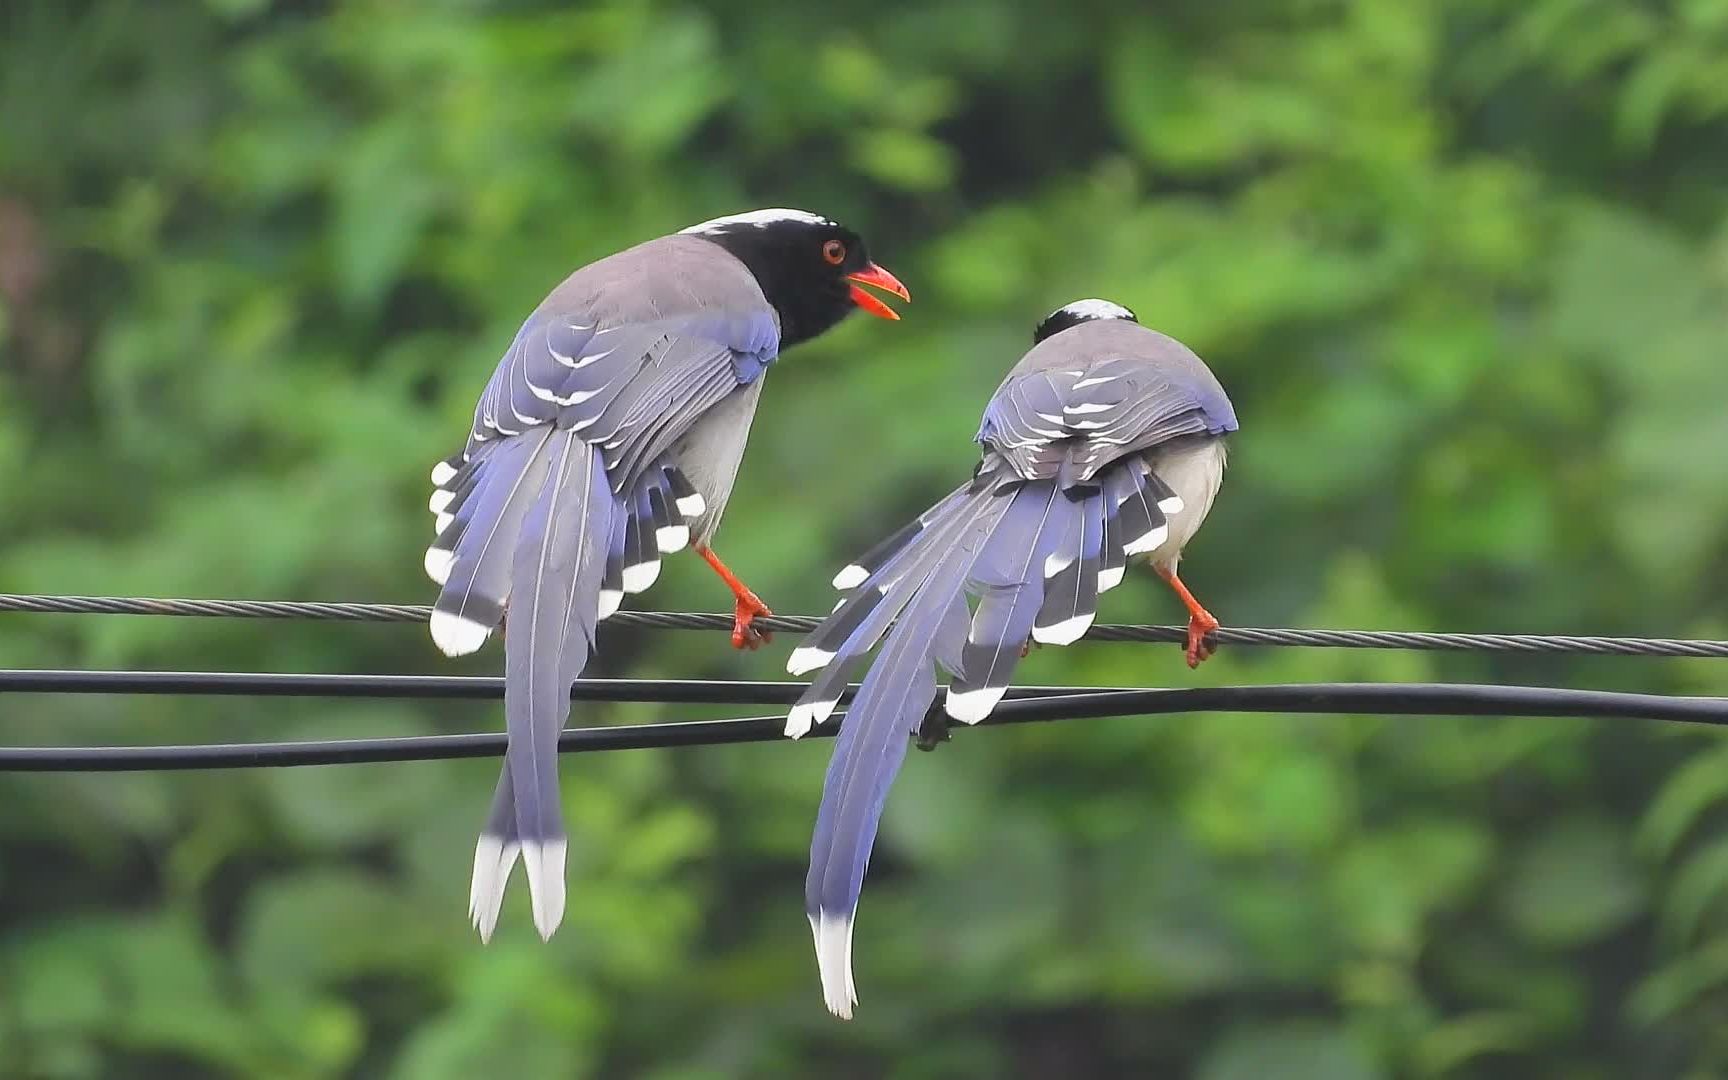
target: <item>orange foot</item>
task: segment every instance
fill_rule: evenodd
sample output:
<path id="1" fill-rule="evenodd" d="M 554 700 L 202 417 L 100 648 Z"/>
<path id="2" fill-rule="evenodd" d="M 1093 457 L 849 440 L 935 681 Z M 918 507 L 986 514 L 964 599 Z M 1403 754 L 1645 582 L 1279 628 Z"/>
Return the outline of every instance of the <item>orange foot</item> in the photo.
<path id="1" fill-rule="evenodd" d="M 770 632 L 756 629 L 752 624 L 757 616 L 772 616 L 773 612 L 752 592 L 746 589 L 735 600 L 734 626 L 731 637 L 733 648 L 754 650 L 773 639 Z"/>
<path id="2" fill-rule="evenodd" d="M 1191 614 L 1187 632 L 1186 659 L 1190 669 L 1197 668 L 1201 662 L 1211 657 L 1216 652 L 1216 646 L 1207 636 L 1220 627 L 1219 621 L 1203 608 Z"/>
<path id="3" fill-rule="evenodd" d="M 772 612 L 724 563 L 708 546 L 699 544 L 694 548 L 725 583 L 735 598 L 734 624 L 731 639 L 734 648 L 753 650 L 772 640 L 769 632 L 757 630 L 751 625 L 757 616 L 772 616 Z"/>

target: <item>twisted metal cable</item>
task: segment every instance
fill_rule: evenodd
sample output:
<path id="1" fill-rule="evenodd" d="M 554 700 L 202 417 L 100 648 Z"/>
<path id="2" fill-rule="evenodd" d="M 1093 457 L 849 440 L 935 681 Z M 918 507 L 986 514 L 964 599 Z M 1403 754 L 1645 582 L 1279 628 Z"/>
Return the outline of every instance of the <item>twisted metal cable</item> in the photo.
<path id="1" fill-rule="evenodd" d="M 1250 646 L 1590 654 L 1623 656 L 1728 657 L 1728 640 L 1521 634 L 1489 634 L 1275 628 L 1226 627 L 1213 632 L 1218 644 Z M 233 600 L 213 600 L 0 594 L 0 612 L 203 616 L 393 622 L 427 621 L 432 608 L 420 605 Z M 677 612 L 621 611 L 609 618 L 611 624 L 662 629 L 731 631 L 734 619 L 730 614 Z M 1126 642 L 1184 642 L 1185 626 L 1098 624 L 1085 635 L 1088 640 Z M 754 625 L 773 632 L 806 633 L 823 620 L 810 616 L 759 617 Z"/>
<path id="2" fill-rule="evenodd" d="M 1028 695 L 1001 703 L 984 723 L 988 725 L 1134 715 L 1210 712 L 1332 713 L 1576 717 L 1659 720 L 1728 725 L 1728 699 L 1517 686 L 1458 684 L 1363 684 L 1341 683 L 1126 690 L 1084 694 Z M 500 756 L 506 747 L 504 733 L 464 734 L 278 743 L 111 747 L 0 747 L 0 771 L 62 772 L 212 769 L 392 762 Z M 564 730 L 559 751 L 569 753 L 783 741 L 784 715 Z M 830 737 L 845 719 L 843 711 L 808 737 Z"/>

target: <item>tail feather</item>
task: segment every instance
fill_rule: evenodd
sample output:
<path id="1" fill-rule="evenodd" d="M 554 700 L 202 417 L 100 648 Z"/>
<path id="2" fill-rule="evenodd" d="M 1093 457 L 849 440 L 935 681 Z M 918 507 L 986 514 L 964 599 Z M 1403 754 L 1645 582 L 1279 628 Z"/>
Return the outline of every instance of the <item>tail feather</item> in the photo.
<path id="1" fill-rule="evenodd" d="M 507 767 L 514 797 L 517 838 L 526 867 L 535 924 L 542 938 L 549 938 L 561 920 L 565 904 L 564 859 L 567 846 L 558 796 L 558 739 L 570 709 L 569 685 L 586 663 L 591 635 L 580 629 L 598 606 L 597 594 L 604 564 L 604 538 L 609 536 L 616 506 L 607 487 L 598 452 L 573 432 L 560 432 L 552 470 L 524 525 L 511 574 L 522 586 L 507 633 L 506 681 Z"/>
<path id="2" fill-rule="evenodd" d="M 805 901 L 814 934 L 825 999 L 833 1013 L 847 1019 L 856 998 L 850 960 L 853 917 L 889 786 L 904 760 L 908 735 L 918 728 L 938 692 L 932 660 L 939 635 L 956 627 L 951 615 L 956 599 L 963 605 L 967 575 L 983 541 L 1005 510 L 1004 500 L 981 498 L 970 501 L 965 526 L 946 541 L 921 545 L 936 556 L 909 568 L 903 581 L 919 578 L 860 689 L 840 733 L 827 775 L 813 840 Z"/>
<path id="3" fill-rule="evenodd" d="M 433 571 L 433 552 L 440 552 L 444 587 L 435 604 L 430 627 L 435 641 L 447 655 L 464 655 L 478 649 L 501 619 L 510 594 L 512 561 L 524 520 L 547 475 L 549 456 L 543 453 L 550 431 L 537 429 L 498 443 L 489 453 L 485 480 L 464 503 L 463 508 L 428 552 L 428 572 Z"/>
<path id="4" fill-rule="evenodd" d="M 960 657 L 962 671 L 949 685 L 944 708 L 949 716 L 966 723 L 979 723 L 1004 695 L 1022 651 L 1030 636 L 1045 595 L 1045 575 L 1061 569 L 1053 557 L 1078 531 L 1080 513 L 1075 503 L 1050 482 L 1025 485 L 1015 493 L 1015 503 L 978 560 L 989 576 L 980 582 L 984 588 Z"/>
<path id="5" fill-rule="evenodd" d="M 1098 488 L 1069 488 L 1063 495 L 1072 503 L 1077 504 L 1080 516 L 1069 543 L 1057 550 L 1061 563 L 1055 574 L 1048 576 L 1043 604 L 1035 620 L 1032 639 L 1043 644 L 1066 645 L 1078 640 L 1091 625 L 1096 613 L 1101 565 L 1103 518 L 1103 495 Z"/>
<path id="6" fill-rule="evenodd" d="M 564 868 L 567 846 L 558 799 L 557 741 L 570 712 L 569 685 L 580 676 L 593 647 L 597 623 L 609 615 L 623 595 L 626 566 L 657 560 L 667 531 L 685 523 L 688 500 L 680 504 L 670 469 L 652 468 L 623 497 L 612 494 L 600 449 L 584 442 L 578 432 L 556 433 L 541 486 L 521 523 L 509 576 L 519 584 L 507 635 L 506 706 L 508 750 L 488 818 L 477 843 L 469 915 L 484 942 L 494 932 L 508 878 L 518 858 L 525 863 L 535 924 L 542 937 L 549 937 L 561 921 L 565 903 Z M 626 556 L 627 536 L 643 545 L 632 564 Z"/>
<path id="7" fill-rule="evenodd" d="M 1098 594 L 1120 582 L 1128 557 L 1162 544 L 1180 501 L 1142 459 L 1133 454 L 1083 481 L 1061 474 L 1043 480 L 994 475 L 986 470 L 841 572 L 834 584 L 851 591 L 788 663 L 793 675 L 823 668 L 788 716 L 787 733 L 796 737 L 828 719 L 871 648 L 881 645 L 846 713 L 826 778 L 812 845 L 805 895 L 826 1003 L 835 1014 L 848 1018 L 857 999 L 851 967 L 853 923 L 860 891 L 889 787 L 904 760 L 908 737 L 920 727 L 938 692 L 937 667 L 951 675 L 945 706 L 948 715 L 972 724 L 985 718 L 1004 694 L 1028 639 L 1063 645 L 1080 637 L 1095 618 Z M 979 597 L 973 612 L 967 595 Z"/>
<path id="8" fill-rule="evenodd" d="M 880 591 L 875 586 L 861 589 L 830 616 L 845 634 L 829 651 L 808 644 L 793 652 L 787 670 L 799 675 L 820 666 L 825 668 L 789 713 L 785 733 L 796 739 L 831 716 L 852 675 L 895 619 L 922 589 L 948 549 L 947 545 L 966 527 L 968 520 L 964 515 L 953 515 L 895 565 L 892 583 Z"/>

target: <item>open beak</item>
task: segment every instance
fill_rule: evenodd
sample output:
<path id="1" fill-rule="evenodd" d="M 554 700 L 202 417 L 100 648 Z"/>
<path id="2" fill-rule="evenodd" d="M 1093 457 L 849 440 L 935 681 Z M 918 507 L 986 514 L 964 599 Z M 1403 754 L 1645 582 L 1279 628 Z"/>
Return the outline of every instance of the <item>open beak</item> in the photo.
<path id="1" fill-rule="evenodd" d="M 850 289 L 850 297 L 858 307 L 875 316 L 890 320 L 899 320 L 899 315 L 874 295 L 860 288 L 860 284 L 869 285 L 910 301 L 909 292 L 890 272 L 872 262 L 863 270 L 847 276 L 847 280 L 854 283 Z"/>

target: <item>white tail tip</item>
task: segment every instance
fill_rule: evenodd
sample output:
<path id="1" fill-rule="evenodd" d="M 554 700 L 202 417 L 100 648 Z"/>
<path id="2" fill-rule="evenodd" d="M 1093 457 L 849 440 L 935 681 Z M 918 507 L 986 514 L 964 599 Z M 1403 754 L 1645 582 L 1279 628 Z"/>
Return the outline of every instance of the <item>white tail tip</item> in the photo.
<path id="1" fill-rule="evenodd" d="M 810 646 L 801 646 L 794 650 L 788 661 L 787 670 L 791 675 L 802 675 L 821 668 L 828 664 L 834 657 L 834 652 Z"/>
<path id="2" fill-rule="evenodd" d="M 531 908 L 536 928 L 543 940 L 549 940 L 560 924 L 564 914 L 566 903 L 565 866 L 568 841 L 561 838 L 547 841 L 529 841 L 522 844 L 522 852 L 530 893 Z"/>
<path id="3" fill-rule="evenodd" d="M 455 493 L 449 490 L 439 489 L 433 492 L 428 501 L 428 510 L 434 514 L 441 514 L 455 498 Z"/>
<path id="4" fill-rule="evenodd" d="M 1129 556 L 1141 554 L 1152 551 L 1164 543 L 1168 536 L 1168 529 L 1166 525 L 1159 525 L 1140 537 L 1125 544 L 1124 549 L 1124 554 Z"/>
<path id="5" fill-rule="evenodd" d="M 796 704 L 789 712 L 784 731 L 785 736 L 794 739 L 800 738 L 815 727 L 827 721 L 837 707 L 837 699 Z"/>
<path id="6" fill-rule="evenodd" d="M 1106 592 L 1120 584 L 1124 579 L 1126 566 L 1102 569 L 1098 576 L 1098 589 L 1100 593 Z"/>
<path id="7" fill-rule="evenodd" d="M 853 922 L 851 916 L 821 911 L 810 918 L 825 1002 L 831 1013 L 843 1020 L 852 1019 L 852 1007 L 858 1002 L 852 968 L 852 938 Z"/>
<path id="8" fill-rule="evenodd" d="M 424 559 L 424 569 L 430 579 L 440 586 L 444 585 L 447 581 L 455 560 L 455 552 L 433 547 L 426 551 Z"/>
<path id="9" fill-rule="evenodd" d="M 598 596 L 598 620 L 603 621 L 618 611 L 625 595 L 621 590 L 607 589 L 601 589 Z"/>
<path id="10" fill-rule="evenodd" d="M 458 615 L 436 610 L 431 615 L 429 626 L 433 640 L 440 650 L 450 657 L 467 655 L 477 651 L 489 637 L 491 629 L 482 624 Z"/>
<path id="11" fill-rule="evenodd" d="M 661 571 L 661 565 L 658 559 L 653 561 L 640 563 L 624 568 L 622 572 L 622 585 L 624 592 L 631 594 L 643 592 L 656 581 Z"/>
<path id="12" fill-rule="evenodd" d="M 855 564 L 850 564 L 843 568 L 832 580 L 832 587 L 838 590 L 850 590 L 863 583 L 868 577 L 868 571 L 862 566 Z"/>
<path id="13" fill-rule="evenodd" d="M 675 504 L 678 510 L 687 518 L 697 517 L 704 513 L 706 506 L 705 499 L 699 494 L 693 493 L 676 499 Z"/>
<path id="14" fill-rule="evenodd" d="M 657 528 L 656 533 L 656 544 L 662 554 L 670 554 L 682 550 L 688 545 L 690 538 L 690 531 L 687 525 L 675 525 Z"/>
<path id="15" fill-rule="evenodd" d="M 477 842 L 471 886 L 469 917 L 483 944 L 489 943 L 495 929 L 507 883 L 518 857 L 520 848 L 514 841 L 507 842 L 500 838 L 482 834 Z"/>
<path id="16" fill-rule="evenodd" d="M 952 718 L 967 724 L 976 724 L 986 718 L 1006 693 L 1007 686 L 995 687 L 984 687 L 972 690 L 957 692 L 950 687 L 945 698 L 945 711 Z"/>
<path id="17" fill-rule="evenodd" d="M 442 487 L 457 474 L 457 469 L 444 461 L 439 461 L 432 469 L 430 474 L 431 482 L 438 487 Z"/>
<path id="18" fill-rule="evenodd" d="M 1078 640 L 1083 636 L 1094 620 L 1094 615 L 1090 613 L 1071 617 L 1049 627 L 1035 627 L 1032 632 L 1033 640 L 1043 644 L 1058 645 L 1068 645 Z"/>
<path id="19" fill-rule="evenodd" d="M 1167 515 L 1172 515 L 1181 512 L 1185 506 L 1184 501 L 1178 496 L 1172 495 L 1166 498 L 1159 500 L 1158 505 L 1160 510 Z"/>

